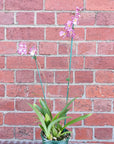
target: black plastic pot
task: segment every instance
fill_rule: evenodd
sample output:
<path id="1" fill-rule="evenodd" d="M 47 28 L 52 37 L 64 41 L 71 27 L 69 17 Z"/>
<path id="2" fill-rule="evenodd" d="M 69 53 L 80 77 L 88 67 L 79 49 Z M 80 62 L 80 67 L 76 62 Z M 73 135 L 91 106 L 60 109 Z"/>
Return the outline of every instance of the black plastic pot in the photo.
<path id="1" fill-rule="evenodd" d="M 63 140 L 59 141 L 49 140 L 45 138 L 44 139 L 43 132 L 44 131 L 41 131 L 41 135 L 40 133 L 42 140 L 42 144 L 68 144 L 70 138 L 70 134 L 69 133 L 69 137 Z M 68 131 L 66 128 L 65 131 Z"/>

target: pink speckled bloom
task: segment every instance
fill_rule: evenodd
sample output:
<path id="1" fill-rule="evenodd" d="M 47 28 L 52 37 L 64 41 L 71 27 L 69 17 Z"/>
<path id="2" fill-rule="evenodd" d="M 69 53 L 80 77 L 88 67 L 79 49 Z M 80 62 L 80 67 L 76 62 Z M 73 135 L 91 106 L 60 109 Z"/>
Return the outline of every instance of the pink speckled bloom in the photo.
<path id="1" fill-rule="evenodd" d="M 26 55 L 27 53 L 27 47 L 25 43 L 20 43 L 19 45 L 18 52 L 17 50 L 18 54 L 22 55 Z"/>
<path id="2" fill-rule="evenodd" d="M 32 49 L 31 47 L 29 53 L 31 56 L 35 56 L 37 54 L 37 50 L 36 47 L 32 47 Z"/>

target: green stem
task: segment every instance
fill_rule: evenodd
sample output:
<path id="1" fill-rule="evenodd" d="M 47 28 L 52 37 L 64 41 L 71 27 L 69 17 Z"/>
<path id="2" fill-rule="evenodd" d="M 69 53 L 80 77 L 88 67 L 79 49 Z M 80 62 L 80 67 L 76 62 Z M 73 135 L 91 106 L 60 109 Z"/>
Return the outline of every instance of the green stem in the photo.
<path id="1" fill-rule="evenodd" d="M 35 61 L 38 73 L 39 77 L 42 90 L 45 102 L 46 102 L 46 98 L 43 86 L 41 78 L 40 73 L 38 66 L 37 60 L 36 60 L 36 56 L 34 56 L 33 59 L 35 59 Z"/>

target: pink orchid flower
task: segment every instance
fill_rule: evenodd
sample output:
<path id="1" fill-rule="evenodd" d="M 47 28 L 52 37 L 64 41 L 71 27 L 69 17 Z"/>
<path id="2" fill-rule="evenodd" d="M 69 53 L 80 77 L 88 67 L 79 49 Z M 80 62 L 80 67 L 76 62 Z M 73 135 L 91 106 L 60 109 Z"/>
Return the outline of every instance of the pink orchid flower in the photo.
<path id="1" fill-rule="evenodd" d="M 17 50 L 18 54 L 22 55 L 26 55 L 27 53 L 27 47 L 25 43 L 20 43 L 19 45 L 18 52 Z"/>
<path id="2" fill-rule="evenodd" d="M 32 47 L 32 49 L 31 47 L 29 53 L 31 56 L 35 56 L 37 54 L 37 50 L 36 47 Z"/>

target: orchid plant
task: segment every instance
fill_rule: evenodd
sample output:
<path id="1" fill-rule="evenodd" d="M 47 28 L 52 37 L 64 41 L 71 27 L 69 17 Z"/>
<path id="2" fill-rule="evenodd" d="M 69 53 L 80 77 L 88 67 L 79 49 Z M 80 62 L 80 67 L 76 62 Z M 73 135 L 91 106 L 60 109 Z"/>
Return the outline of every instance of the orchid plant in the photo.
<path id="1" fill-rule="evenodd" d="M 36 54 L 37 56 L 37 51 L 36 47 L 33 47 L 29 49 L 29 53 L 27 47 L 28 46 L 24 43 L 20 43 L 19 46 L 18 50 L 18 54 L 23 55 L 27 55 L 28 53 L 32 56 L 35 61 L 39 77 L 42 90 L 44 97 L 44 99 L 42 99 L 38 102 L 40 102 L 40 106 L 35 104 L 31 105 L 32 104 L 29 104 L 30 106 L 35 112 L 37 116 L 37 117 L 41 123 L 42 124 L 39 124 L 40 127 L 44 133 L 46 137 L 46 139 L 51 140 L 60 140 L 63 138 L 62 136 L 70 133 L 70 131 L 65 131 L 66 127 L 72 124 L 82 120 L 90 116 L 92 114 L 88 114 L 81 116 L 66 123 L 66 119 L 72 118 L 68 116 L 67 117 L 67 112 L 71 109 L 67 107 L 71 106 L 70 105 L 75 99 L 75 98 L 68 102 L 69 91 L 70 77 L 71 68 L 72 52 L 73 38 L 76 36 L 74 30 L 74 25 L 76 25 L 79 23 L 80 13 L 81 9 L 77 7 L 76 6 L 76 11 L 74 17 L 73 15 L 71 22 L 70 20 L 65 24 L 64 31 L 60 31 L 59 35 L 64 38 L 67 37 L 71 38 L 71 48 L 69 66 L 69 77 L 66 79 L 68 82 L 67 90 L 66 103 L 65 107 L 53 117 L 52 113 L 49 108 L 47 104 L 46 99 L 45 93 L 43 88 L 42 79 L 41 81 L 40 71 L 38 66 L 37 59 Z M 61 121 L 64 120 L 64 125 L 61 125 Z"/>

